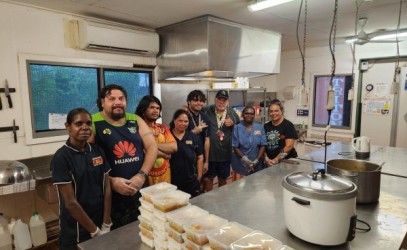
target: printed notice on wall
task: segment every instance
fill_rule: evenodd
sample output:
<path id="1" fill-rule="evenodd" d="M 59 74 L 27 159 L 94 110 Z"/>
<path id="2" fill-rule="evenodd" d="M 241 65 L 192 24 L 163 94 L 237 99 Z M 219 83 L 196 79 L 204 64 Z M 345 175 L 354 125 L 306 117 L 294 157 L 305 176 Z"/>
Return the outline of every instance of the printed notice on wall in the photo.
<path id="1" fill-rule="evenodd" d="M 49 113 L 49 118 L 48 116 L 49 124 L 49 129 L 65 129 L 65 125 L 67 114 L 61 114 L 53 113 Z"/>
<path id="2" fill-rule="evenodd" d="M 391 98 L 365 98 L 363 102 L 364 109 L 364 113 L 374 115 L 389 115 L 390 113 Z"/>

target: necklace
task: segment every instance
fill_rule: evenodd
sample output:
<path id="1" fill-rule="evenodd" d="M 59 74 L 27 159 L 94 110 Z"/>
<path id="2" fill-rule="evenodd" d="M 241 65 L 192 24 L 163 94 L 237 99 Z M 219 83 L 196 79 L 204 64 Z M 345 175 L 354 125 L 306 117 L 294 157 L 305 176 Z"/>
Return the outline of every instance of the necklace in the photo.
<path id="1" fill-rule="evenodd" d="M 193 112 L 190 110 L 189 109 L 189 113 L 191 117 L 191 119 L 194 125 L 194 127 L 197 127 L 197 125 L 195 121 Z M 198 119 L 198 125 L 201 121 L 201 115 L 199 112 Z"/>
<path id="2" fill-rule="evenodd" d="M 222 142 L 224 138 L 224 134 L 221 130 L 222 127 L 225 121 L 226 117 L 226 115 L 227 111 L 225 109 L 221 115 L 217 113 L 216 112 L 217 120 L 217 124 L 218 130 L 216 134 L 217 134 L 220 140 L 220 142 Z"/>

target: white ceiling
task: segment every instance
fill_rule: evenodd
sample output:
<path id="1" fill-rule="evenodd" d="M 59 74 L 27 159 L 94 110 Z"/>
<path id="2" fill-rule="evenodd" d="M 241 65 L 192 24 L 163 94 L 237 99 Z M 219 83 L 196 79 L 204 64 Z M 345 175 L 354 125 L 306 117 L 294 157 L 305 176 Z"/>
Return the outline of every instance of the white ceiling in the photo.
<path id="1" fill-rule="evenodd" d="M 3 0 L 7 2 L 11 2 L 37 6 L 50 9 L 87 16 L 153 29 L 202 15 L 209 14 L 233 21 L 256 27 L 273 30 L 282 33 L 283 40 L 282 45 L 283 50 L 297 49 L 296 30 L 297 18 L 301 0 L 298 0 L 268 9 L 256 12 L 249 12 L 247 8 L 248 0 Z M 355 31 L 356 5 L 359 4 L 359 17 L 367 17 L 369 21 L 365 28 L 366 33 L 373 32 L 379 29 L 395 30 L 397 26 L 400 1 L 402 1 L 402 7 L 401 28 L 407 28 L 407 0 L 339 0 L 337 28 L 337 37 L 342 37 L 354 35 Z M 328 45 L 335 0 L 308 0 L 307 47 L 311 47 Z M 300 27 L 300 40 L 302 44 L 303 31 Z"/>

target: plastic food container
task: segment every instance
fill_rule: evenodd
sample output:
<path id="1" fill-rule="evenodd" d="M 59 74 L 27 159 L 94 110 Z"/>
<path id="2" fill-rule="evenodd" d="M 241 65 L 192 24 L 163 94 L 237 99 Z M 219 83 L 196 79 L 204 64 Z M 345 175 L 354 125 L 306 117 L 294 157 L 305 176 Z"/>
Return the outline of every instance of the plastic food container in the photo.
<path id="1" fill-rule="evenodd" d="M 170 227 L 175 230 L 179 233 L 184 233 L 183 225 L 192 219 L 200 217 L 209 214 L 209 212 L 198 207 L 193 205 L 189 206 L 186 206 L 167 213 L 167 217 Z"/>
<path id="2" fill-rule="evenodd" d="M 152 196 L 152 202 L 154 206 L 154 208 L 159 210 L 163 212 L 168 212 L 184 206 L 188 204 L 188 201 L 191 196 L 190 194 L 183 192 L 179 190 L 171 190 L 166 192 Z"/>
<path id="3" fill-rule="evenodd" d="M 182 237 L 182 233 L 180 233 L 175 230 L 167 224 L 166 226 L 166 230 L 167 232 L 168 238 L 170 238 L 177 242 L 177 243 L 181 243 L 180 244 L 184 242 L 183 238 Z"/>
<path id="4" fill-rule="evenodd" d="M 141 234 L 148 238 L 152 240 L 153 239 L 154 239 L 153 233 L 154 232 L 145 228 L 139 224 L 140 234 Z"/>
<path id="5" fill-rule="evenodd" d="M 247 235 L 231 244 L 231 249 L 235 250 L 248 249 L 274 250 L 280 250 L 283 245 L 282 242 L 260 231 L 253 231 L 253 232 Z"/>
<path id="6" fill-rule="evenodd" d="M 153 213 L 150 212 L 144 208 L 140 206 L 139 209 L 141 216 L 146 220 L 152 222 L 153 217 Z"/>
<path id="7" fill-rule="evenodd" d="M 154 238 L 154 245 L 155 249 L 160 250 L 167 250 L 168 246 L 168 245 L 167 241 L 164 241 L 158 238 Z"/>
<path id="8" fill-rule="evenodd" d="M 177 241 L 170 237 L 168 239 L 168 250 L 181 250 L 182 248 L 182 243 L 177 242 Z"/>
<path id="9" fill-rule="evenodd" d="M 202 246 L 208 243 L 208 239 L 207 234 L 210 230 L 220 227 L 227 224 L 228 222 L 227 220 L 222 218 L 215 215 L 209 214 L 210 215 L 203 216 L 192 220 L 184 225 L 183 227 L 185 231 L 185 234 L 188 239 L 201 246 Z"/>
<path id="10" fill-rule="evenodd" d="M 151 202 L 147 202 L 147 201 L 142 198 L 144 197 L 140 197 L 139 199 L 141 206 L 142 207 L 148 211 L 151 212 L 153 212 L 153 208 L 154 208 L 153 204 Z"/>
<path id="11" fill-rule="evenodd" d="M 143 199 L 151 203 L 152 203 L 152 196 L 162 193 L 169 190 L 174 190 L 178 188 L 176 186 L 166 182 L 162 182 L 145 188 L 140 189 L 140 193 L 141 193 Z"/>
<path id="12" fill-rule="evenodd" d="M 253 232 L 253 230 L 247 227 L 235 222 L 231 222 L 226 225 L 220 227 L 209 232 L 208 235 L 209 243 L 211 248 L 215 250 L 226 250 L 231 249 L 231 244 L 252 232 Z"/>
<path id="13" fill-rule="evenodd" d="M 154 248 L 154 240 L 147 237 L 143 234 L 140 232 L 139 231 L 139 235 L 140 237 L 142 242 L 151 248 Z"/>
<path id="14" fill-rule="evenodd" d="M 141 226 L 151 231 L 153 231 L 152 222 L 147 220 L 148 219 L 146 219 L 141 215 L 138 216 L 139 223 Z"/>
<path id="15" fill-rule="evenodd" d="M 191 250 L 200 250 L 209 249 L 209 250 L 211 249 L 209 245 L 210 244 L 206 244 L 202 246 L 197 244 L 194 242 L 190 240 L 184 235 L 183 234 L 184 244 L 186 248 L 186 249 Z"/>
<path id="16" fill-rule="evenodd" d="M 162 241 L 167 241 L 168 239 L 167 233 L 164 231 L 158 230 L 154 230 L 153 233 L 154 239 L 158 239 Z"/>
<path id="17" fill-rule="evenodd" d="M 153 212 L 153 218 L 156 218 L 164 222 L 165 222 L 169 221 L 167 219 L 167 213 L 161 211 L 157 209 L 154 209 Z"/>
<path id="18" fill-rule="evenodd" d="M 164 232 L 168 231 L 166 229 L 166 224 L 169 224 L 166 222 L 164 222 L 155 217 L 154 217 L 152 222 L 152 226 L 154 229 L 155 230 L 159 230 L 163 232 Z"/>

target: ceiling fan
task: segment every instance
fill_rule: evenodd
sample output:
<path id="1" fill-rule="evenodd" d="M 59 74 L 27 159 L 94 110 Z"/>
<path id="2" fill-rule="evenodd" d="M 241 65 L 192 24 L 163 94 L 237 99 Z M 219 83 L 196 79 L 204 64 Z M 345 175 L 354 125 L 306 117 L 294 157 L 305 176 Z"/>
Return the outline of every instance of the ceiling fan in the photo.
<path id="1" fill-rule="evenodd" d="M 395 43 L 399 41 L 395 40 L 387 40 L 391 37 L 384 37 L 385 36 L 393 34 L 397 34 L 397 32 L 391 31 L 386 31 L 385 29 L 381 29 L 371 33 L 367 33 L 364 31 L 364 27 L 365 27 L 369 19 L 365 18 L 359 18 L 358 23 L 359 28 L 360 26 L 360 31 L 356 36 L 346 37 L 344 42 L 357 44 L 359 45 L 363 45 L 367 43 Z"/>

